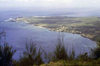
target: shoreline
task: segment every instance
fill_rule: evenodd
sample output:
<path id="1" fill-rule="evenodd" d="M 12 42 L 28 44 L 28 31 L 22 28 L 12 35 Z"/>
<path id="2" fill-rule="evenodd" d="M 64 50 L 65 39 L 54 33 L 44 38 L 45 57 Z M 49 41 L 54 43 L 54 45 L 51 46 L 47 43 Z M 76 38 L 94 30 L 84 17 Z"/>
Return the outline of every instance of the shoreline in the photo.
<path id="1" fill-rule="evenodd" d="M 97 41 L 93 40 L 93 38 L 88 37 L 83 33 L 72 32 L 66 31 L 60 31 L 53 28 L 54 29 L 52 29 L 47 26 L 45 27 L 46 26 L 35 25 L 33 25 L 38 27 L 41 28 L 45 28 L 51 31 L 62 32 L 66 32 L 64 33 L 68 32 L 66 33 L 78 34 L 85 38 L 87 38 L 91 40 L 96 42 Z"/>

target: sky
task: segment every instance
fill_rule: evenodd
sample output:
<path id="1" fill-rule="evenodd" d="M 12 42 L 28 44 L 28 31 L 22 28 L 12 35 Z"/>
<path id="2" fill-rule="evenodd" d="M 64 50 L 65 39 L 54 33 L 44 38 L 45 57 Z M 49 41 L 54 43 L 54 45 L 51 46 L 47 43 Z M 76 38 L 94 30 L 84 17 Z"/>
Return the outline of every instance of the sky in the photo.
<path id="1" fill-rule="evenodd" d="M 20 10 L 35 11 L 42 11 L 46 12 L 44 11 L 53 12 L 57 12 L 55 11 L 60 12 L 65 12 L 63 13 L 71 11 L 71 13 L 74 9 L 74 12 L 85 12 L 94 11 L 98 11 L 100 8 L 100 0 L 0 0 L 0 11 L 5 10 L 5 11 L 8 10 Z"/>

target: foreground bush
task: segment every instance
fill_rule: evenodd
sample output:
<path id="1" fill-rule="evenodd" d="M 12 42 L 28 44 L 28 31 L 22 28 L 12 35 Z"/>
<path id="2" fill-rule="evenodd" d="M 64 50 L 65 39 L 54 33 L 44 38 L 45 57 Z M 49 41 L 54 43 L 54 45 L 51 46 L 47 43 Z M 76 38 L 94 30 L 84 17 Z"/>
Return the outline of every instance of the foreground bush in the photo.
<path id="1" fill-rule="evenodd" d="M 66 60 L 68 58 L 64 45 L 58 44 L 56 47 L 55 51 L 54 52 L 54 60 Z"/>
<path id="2" fill-rule="evenodd" d="M 12 49 L 13 48 L 7 45 L 9 44 L 5 44 L 2 46 L 0 46 L 0 66 L 13 66 L 13 62 L 12 58 L 14 54 L 16 51 Z"/>
<path id="3" fill-rule="evenodd" d="M 88 61 L 92 59 L 92 58 L 89 57 L 87 53 L 83 53 L 85 54 L 80 54 L 77 58 L 78 60 L 83 61 Z"/>
<path id="4" fill-rule="evenodd" d="M 96 59 L 100 58 L 100 41 L 98 44 L 99 46 L 96 48 L 95 49 L 93 52 L 93 54 L 95 58 Z"/>
<path id="5" fill-rule="evenodd" d="M 54 51 L 54 55 L 53 59 L 54 61 L 57 60 L 55 61 L 60 60 L 64 60 L 68 59 L 68 56 L 66 50 L 64 46 L 63 36 L 62 35 L 59 39 L 58 37 L 58 45 L 57 43 L 56 47 Z"/>
<path id="6" fill-rule="evenodd" d="M 17 65 L 20 66 L 28 66 L 39 65 L 43 63 L 42 56 L 41 58 L 42 53 L 40 49 L 37 49 L 35 44 L 32 42 L 26 44 L 26 49 L 23 53 L 23 57 L 22 57 Z"/>
<path id="7" fill-rule="evenodd" d="M 0 32 L 0 66 L 13 66 L 13 59 L 12 58 L 14 54 L 16 51 L 17 50 L 14 50 L 11 46 L 10 47 L 6 41 L 4 41 L 2 43 L 2 37 L 6 38 L 4 37 L 6 37 L 5 34 L 7 33 L 3 32 Z M 4 40 L 5 40 L 5 39 L 4 38 Z"/>

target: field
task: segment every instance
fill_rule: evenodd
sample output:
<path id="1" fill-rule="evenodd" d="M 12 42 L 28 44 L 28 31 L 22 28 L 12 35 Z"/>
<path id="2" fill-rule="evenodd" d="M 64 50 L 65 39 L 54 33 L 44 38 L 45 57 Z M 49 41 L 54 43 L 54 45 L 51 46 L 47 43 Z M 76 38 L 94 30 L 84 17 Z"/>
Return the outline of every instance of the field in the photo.
<path id="1" fill-rule="evenodd" d="M 82 35 L 82 36 L 86 37 L 95 41 L 100 41 L 100 17 L 73 17 L 59 16 L 55 17 L 57 16 L 53 17 L 54 16 L 50 17 L 44 17 L 46 16 L 42 17 L 44 16 L 40 17 L 19 17 L 14 19 L 13 21 L 19 22 L 22 21 L 26 22 L 30 24 L 34 24 L 36 26 L 48 28 L 50 30 L 62 32 L 68 32 Z"/>

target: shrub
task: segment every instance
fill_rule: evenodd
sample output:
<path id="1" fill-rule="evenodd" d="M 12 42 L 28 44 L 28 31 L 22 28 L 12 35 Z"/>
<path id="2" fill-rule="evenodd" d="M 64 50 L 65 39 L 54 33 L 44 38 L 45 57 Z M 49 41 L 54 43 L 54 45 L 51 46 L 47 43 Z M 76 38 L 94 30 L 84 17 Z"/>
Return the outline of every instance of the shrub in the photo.
<path id="1" fill-rule="evenodd" d="M 67 54 L 65 49 L 64 46 L 63 46 L 59 44 L 56 46 L 56 48 L 54 54 L 54 58 L 57 60 L 63 60 L 67 59 Z"/>
<path id="2" fill-rule="evenodd" d="M 11 47 L 6 44 L 3 45 L 5 46 L 0 46 L 0 66 L 12 66 L 12 58 L 15 52 L 16 51 L 11 49 L 13 48 Z"/>
<path id="3" fill-rule="evenodd" d="M 41 50 L 36 48 L 36 44 L 35 44 L 32 42 L 26 44 L 26 49 L 23 53 L 23 57 L 20 59 L 19 64 L 21 66 L 30 66 L 35 65 L 33 64 L 39 65 L 43 63 L 41 55 L 42 55 Z"/>
<path id="4" fill-rule="evenodd" d="M 73 49 L 72 50 L 71 54 L 68 59 L 69 60 L 74 60 L 75 58 L 75 53 Z"/>
<path id="5" fill-rule="evenodd" d="M 100 46 L 98 46 L 93 52 L 93 54 L 95 58 L 96 59 L 100 58 Z"/>
<path id="6" fill-rule="evenodd" d="M 68 57 L 66 50 L 64 46 L 63 37 L 60 37 L 58 40 L 58 44 L 56 46 L 54 53 L 54 60 L 66 60 Z"/>
<path id="7" fill-rule="evenodd" d="M 92 59 L 90 58 L 89 57 L 87 53 L 85 53 L 81 55 L 82 54 L 80 54 L 77 59 L 81 61 L 87 61 Z"/>
<path id="8" fill-rule="evenodd" d="M 7 42 L 0 42 L 0 66 L 13 66 L 13 59 L 12 58 L 14 54 L 16 51 L 15 49 L 14 51 L 10 45 L 9 47 Z M 2 35 L 0 35 L 0 41 L 3 40 L 1 39 Z M 0 33 L 0 34 L 4 34 L 2 33 L 4 32 Z"/>

